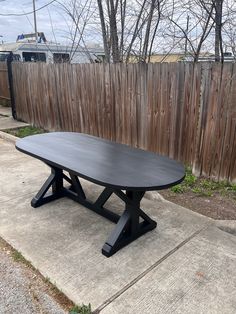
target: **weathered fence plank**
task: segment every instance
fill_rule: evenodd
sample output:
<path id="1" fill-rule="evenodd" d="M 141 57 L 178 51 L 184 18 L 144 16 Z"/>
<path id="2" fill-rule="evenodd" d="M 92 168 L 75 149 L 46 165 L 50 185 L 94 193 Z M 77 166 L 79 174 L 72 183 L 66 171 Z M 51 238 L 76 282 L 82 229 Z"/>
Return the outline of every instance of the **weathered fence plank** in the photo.
<path id="1" fill-rule="evenodd" d="M 215 179 L 236 181 L 236 66 L 232 64 L 219 65 L 211 63 L 194 64 L 188 63 L 160 64 L 119 64 L 115 65 L 97 64 L 93 65 L 83 64 L 53 64 L 49 65 L 42 63 L 13 63 L 13 75 L 17 114 L 18 118 L 49 130 L 62 130 L 82 132 L 91 134 L 123 143 L 160 153 L 182 161 L 193 166 L 194 172 L 198 175 L 202 174 Z"/>
<path id="2" fill-rule="evenodd" d="M 0 98 L 1 98 L 5 99 L 10 100 L 10 94 L 9 87 L 8 76 L 7 63 L 2 61 L 0 63 Z"/>

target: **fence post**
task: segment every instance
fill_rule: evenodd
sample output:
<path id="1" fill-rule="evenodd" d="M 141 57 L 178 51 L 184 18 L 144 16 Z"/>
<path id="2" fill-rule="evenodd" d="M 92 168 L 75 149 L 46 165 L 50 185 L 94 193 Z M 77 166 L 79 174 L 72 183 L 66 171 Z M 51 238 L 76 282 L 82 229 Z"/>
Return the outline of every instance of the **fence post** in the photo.
<path id="1" fill-rule="evenodd" d="M 13 118 L 16 119 L 17 119 L 16 109 L 15 105 L 15 101 L 13 85 L 12 65 L 13 57 L 13 52 L 10 52 L 7 58 L 7 62 L 8 76 L 9 87 L 11 103 L 12 113 Z"/>

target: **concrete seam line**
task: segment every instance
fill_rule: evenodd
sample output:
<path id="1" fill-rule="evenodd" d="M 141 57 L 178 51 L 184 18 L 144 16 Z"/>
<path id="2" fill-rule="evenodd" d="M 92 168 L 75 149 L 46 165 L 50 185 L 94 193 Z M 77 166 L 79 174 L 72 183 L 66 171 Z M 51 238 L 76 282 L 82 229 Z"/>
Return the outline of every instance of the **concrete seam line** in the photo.
<path id="1" fill-rule="evenodd" d="M 92 313 L 97 314 L 111 303 L 125 292 L 149 273 L 150 272 L 178 250 L 201 232 L 209 226 L 204 226 L 204 227 L 198 230 L 191 235 L 166 254 L 160 259 L 143 272 L 134 279 L 115 294 L 111 297 L 108 299 L 95 310 Z"/>

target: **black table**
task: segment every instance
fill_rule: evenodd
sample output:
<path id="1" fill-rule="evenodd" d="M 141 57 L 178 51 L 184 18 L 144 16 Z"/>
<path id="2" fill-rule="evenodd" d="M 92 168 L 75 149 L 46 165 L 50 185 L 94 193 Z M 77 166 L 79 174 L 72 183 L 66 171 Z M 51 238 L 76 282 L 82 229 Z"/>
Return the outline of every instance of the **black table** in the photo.
<path id="1" fill-rule="evenodd" d="M 31 202 L 32 207 L 37 207 L 54 200 L 66 196 L 114 222 L 116 226 L 102 248 L 102 253 L 108 257 L 112 255 L 117 251 L 140 236 L 156 227 L 156 222 L 154 221 L 140 209 L 140 203 L 146 191 L 166 189 L 181 182 L 185 176 L 184 168 L 182 164 L 166 157 L 149 152 L 88 135 L 78 133 L 66 132 L 54 132 L 26 137 L 17 141 L 16 148 L 20 151 L 43 161 L 51 168 L 51 174 Z M 104 190 L 94 203 L 90 202 L 87 198 L 79 180 L 80 177 L 105 187 Z M 113 193 L 117 195 L 125 204 L 125 210 L 121 216 L 105 208 L 104 205 Z M 66 188 L 62 185 L 64 180 L 70 183 L 70 188 Z M 68 171 L 69 177 L 63 171 L 63 170 Z M 47 192 L 52 186 L 52 193 Z"/>

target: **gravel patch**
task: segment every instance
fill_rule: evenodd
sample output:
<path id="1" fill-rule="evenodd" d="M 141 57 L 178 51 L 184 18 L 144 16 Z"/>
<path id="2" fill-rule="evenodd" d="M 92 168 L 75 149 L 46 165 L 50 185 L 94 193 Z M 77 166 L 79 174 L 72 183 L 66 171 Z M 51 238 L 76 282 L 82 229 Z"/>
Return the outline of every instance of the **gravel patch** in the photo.
<path id="1" fill-rule="evenodd" d="M 19 313 L 30 314 L 64 314 L 69 312 L 62 309 L 60 305 L 48 294 L 48 289 L 43 281 L 39 276 L 35 274 L 33 270 L 21 263 L 14 261 L 10 254 L 10 252 L 0 247 L 0 314 L 7 314 Z"/>

